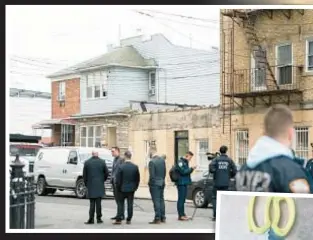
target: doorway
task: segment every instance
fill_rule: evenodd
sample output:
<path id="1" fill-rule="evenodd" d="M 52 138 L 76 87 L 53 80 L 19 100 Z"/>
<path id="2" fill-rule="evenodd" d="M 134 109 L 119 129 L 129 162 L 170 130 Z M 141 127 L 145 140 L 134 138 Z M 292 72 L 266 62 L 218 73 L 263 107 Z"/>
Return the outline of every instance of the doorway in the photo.
<path id="1" fill-rule="evenodd" d="M 174 148 L 175 154 L 175 163 L 177 163 L 177 162 L 180 157 L 184 157 L 185 155 L 189 150 L 189 136 L 188 131 L 175 131 L 175 150 Z"/>
<path id="2" fill-rule="evenodd" d="M 117 146 L 117 139 L 116 135 L 117 131 L 116 127 L 107 127 L 107 140 L 108 148 L 111 148 Z"/>

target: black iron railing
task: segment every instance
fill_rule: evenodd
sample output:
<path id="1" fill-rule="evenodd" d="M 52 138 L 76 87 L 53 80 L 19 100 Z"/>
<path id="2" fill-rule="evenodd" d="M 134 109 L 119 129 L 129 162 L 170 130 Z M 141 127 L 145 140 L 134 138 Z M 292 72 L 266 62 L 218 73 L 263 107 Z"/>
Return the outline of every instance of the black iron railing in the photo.
<path id="1" fill-rule="evenodd" d="M 240 70 L 235 70 L 233 75 L 232 73 L 226 74 L 226 84 L 225 95 L 232 95 L 236 96 L 247 94 L 272 94 L 270 93 L 277 94 L 285 92 L 301 91 L 301 76 L 300 72 L 299 67 L 293 66 L 285 66 L 283 67 L 271 67 L 271 69 L 265 68 L 256 68 Z"/>
<path id="2" fill-rule="evenodd" d="M 11 173 L 10 184 L 10 229 L 35 229 L 35 192 L 34 177 L 31 173 L 26 176 L 23 171 L 24 163 L 20 162 L 18 156 L 17 157 L 13 164 L 10 165 L 12 169 Z"/>

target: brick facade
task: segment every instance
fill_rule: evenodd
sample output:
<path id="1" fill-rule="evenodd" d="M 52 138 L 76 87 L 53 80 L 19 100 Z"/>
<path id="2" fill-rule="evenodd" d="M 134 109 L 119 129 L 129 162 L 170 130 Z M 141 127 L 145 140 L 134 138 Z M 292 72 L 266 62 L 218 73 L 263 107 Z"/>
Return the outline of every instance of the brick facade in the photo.
<path id="1" fill-rule="evenodd" d="M 64 80 L 66 85 L 65 86 L 65 98 L 64 105 L 61 104 L 58 100 L 59 89 L 59 85 L 60 81 L 52 81 L 51 85 L 52 89 L 52 100 L 51 98 L 52 106 L 52 119 L 66 118 L 71 116 L 72 115 L 80 113 L 80 81 L 79 77 L 74 79 L 68 79 Z"/>
<path id="2" fill-rule="evenodd" d="M 59 83 L 62 81 L 53 81 L 52 79 L 51 86 L 52 93 L 51 102 L 51 115 L 52 119 L 58 119 L 67 118 L 72 115 L 80 113 L 80 78 L 74 78 L 72 79 L 64 79 L 65 83 L 65 100 L 63 103 L 58 101 L 59 87 Z M 61 125 L 54 125 L 52 129 L 52 137 L 51 141 L 56 144 L 60 144 L 61 134 Z"/>
<path id="3" fill-rule="evenodd" d="M 273 10 L 271 18 L 271 12 L 256 13 L 254 28 L 261 45 L 266 51 L 268 60 L 270 66 L 277 66 L 277 58 L 276 47 L 281 44 L 292 43 L 292 57 L 294 73 L 294 77 L 299 84 L 296 88 L 302 92 L 302 95 L 289 95 L 291 102 L 290 107 L 293 112 L 296 127 L 303 126 L 309 127 L 309 138 L 308 142 L 309 152 L 309 157 L 313 157 L 310 144 L 313 138 L 313 90 L 312 86 L 313 78 L 313 72 L 306 72 L 306 40 L 313 37 L 313 25 L 308 23 L 313 23 L 313 10 L 291 10 L 290 20 L 287 16 L 289 11 Z M 242 20 L 238 19 L 233 23 L 231 17 L 221 16 L 221 72 L 225 71 L 221 78 L 221 102 L 226 109 L 231 102 L 231 98 L 223 98 L 222 93 L 222 82 L 226 83 L 225 88 L 230 88 L 230 82 L 235 80 L 231 78 L 231 72 L 244 70 L 251 71 L 252 65 L 251 61 L 252 49 L 252 45 L 249 41 L 249 36 L 245 28 Z M 234 105 L 237 110 L 232 112 L 232 117 L 228 115 L 224 117 L 226 135 L 231 147 L 232 155 L 236 161 L 235 149 L 236 145 L 236 131 L 242 129 L 247 129 L 249 132 L 249 147 L 252 147 L 255 142 L 263 133 L 262 127 L 263 123 L 263 115 L 268 106 L 265 102 L 270 98 L 266 95 L 264 98 L 256 97 L 254 107 L 246 103 L 243 109 L 239 109 L 236 103 Z M 281 103 L 285 104 L 288 94 L 278 96 L 272 96 L 270 104 Z M 232 69 L 231 62 L 232 51 L 231 42 L 231 31 L 234 26 L 234 39 L 233 50 L 234 64 Z M 246 85 L 249 85 L 250 77 L 240 79 L 240 81 L 246 81 Z M 241 104 L 244 102 L 240 99 L 235 99 L 237 103 Z M 235 84 L 234 89 L 235 93 L 239 84 Z M 247 98 L 251 103 L 253 98 Z"/>

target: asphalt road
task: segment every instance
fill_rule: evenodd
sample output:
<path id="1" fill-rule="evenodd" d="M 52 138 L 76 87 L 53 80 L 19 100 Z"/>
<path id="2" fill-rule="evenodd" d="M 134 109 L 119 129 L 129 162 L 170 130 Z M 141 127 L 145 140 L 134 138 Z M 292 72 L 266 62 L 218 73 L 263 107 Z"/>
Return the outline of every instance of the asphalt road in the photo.
<path id="1" fill-rule="evenodd" d="M 37 229 L 118 229 L 122 228 L 139 229 L 149 229 L 153 228 L 164 229 L 215 229 L 215 224 L 210 220 L 212 216 L 212 209 L 197 209 L 193 220 L 185 222 L 177 221 L 176 202 L 166 202 L 167 223 L 159 225 L 151 225 L 147 223 L 153 219 L 154 215 L 152 202 L 151 200 L 135 199 L 134 216 L 131 225 L 112 225 L 110 218 L 116 214 L 116 205 L 114 199 L 110 197 L 102 200 L 102 204 L 103 224 L 87 225 L 84 224 L 88 217 L 89 205 L 89 201 L 85 199 L 77 199 L 71 192 L 62 192 L 58 192 L 54 195 L 42 196 L 36 196 L 36 211 L 35 224 Z M 186 203 L 186 214 L 192 216 L 194 209 L 193 205 L 190 203 Z"/>

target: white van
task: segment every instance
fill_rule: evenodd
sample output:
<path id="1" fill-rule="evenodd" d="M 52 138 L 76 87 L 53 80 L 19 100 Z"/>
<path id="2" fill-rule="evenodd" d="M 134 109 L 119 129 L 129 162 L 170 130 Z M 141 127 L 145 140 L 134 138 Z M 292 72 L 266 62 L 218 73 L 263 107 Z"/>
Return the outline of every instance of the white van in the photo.
<path id="1" fill-rule="evenodd" d="M 36 157 L 34 168 L 35 181 L 37 185 L 37 194 L 41 196 L 49 194 L 53 194 L 58 190 L 73 190 L 78 198 L 86 198 L 86 191 L 83 179 L 83 170 L 84 162 L 91 157 L 92 151 L 94 150 L 98 152 L 101 159 L 105 160 L 110 173 L 104 187 L 108 190 L 112 190 L 112 187 L 110 183 L 110 178 L 112 170 L 113 160 L 110 150 L 101 148 L 92 148 L 70 147 L 51 147 L 40 149 Z"/>

